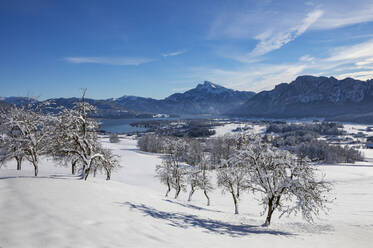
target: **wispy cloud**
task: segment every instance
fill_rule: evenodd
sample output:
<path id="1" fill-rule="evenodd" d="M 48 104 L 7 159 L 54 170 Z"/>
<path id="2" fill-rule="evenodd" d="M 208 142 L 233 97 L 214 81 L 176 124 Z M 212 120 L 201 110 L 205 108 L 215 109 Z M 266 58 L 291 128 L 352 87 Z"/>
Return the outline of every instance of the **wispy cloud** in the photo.
<path id="1" fill-rule="evenodd" d="M 356 0 L 352 1 L 344 0 L 314 0 L 306 2 L 300 1 L 295 3 L 292 1 L 285 1 L 280 4 L 275 4 L 263 1 L 259 4 L 251 4 L 250 7 L 239 5 L 230 9 L 225 9 L 217 13 L 215 17 L 212 21 L 207 36 L 208 39 L 224 40 L 234 40 L 247 41 L 247 48 L 254 47 L 249 51 L 244 52 L 239 56 L 233 56 L 229 53 L 219 53 L 216 55 L 239 61 L 243 63 L 252 62 L 252 60 L 280 48 L 294 40 L 309 30 L 328 30 L 363 23 L 373 22 L 373 2 L 364 0 Z M 370 37 L 370 33 L 362 33 L 357 35 L 353 34 L 343 38 L 344 40 L 349 39 L 361 39 Z M 253 45 L 254 39 L 259 43 Z"/>
<path id="2" fill-rule="evenodd" d="M 250 57 L 255 57 L 260 56 L 272 51 L 280 48 L 284 45 L 290 42 L 295 39 L 302 34 L 314 23 L 323 15 L 323 11 L 319 10 L 315 10 L 307 14 L 307 16 L 302 20 L 300 24 L 285 31 L 274 31 L 268 30 L 256 36 L 255 39 L 259 40 L 259 42 L 253 50 L 249 54 Z"/>
<path id="3" fill-rule="evenodd" d="M 343 79 L 349 77 L 356 79 L 362 80 L 366 80 L 371 79 L 373 78 L 373 70 L 369 70 L 367 71 L 360 71 L 356 72 L 344 73 L 336 75 L 337 78 L 339 79 Z"/>
<path id="4" fill-rule="evenodd" d="M 213 68 L 191 68 L 191 76 L 195 81 L 208 80 L 219 83 L 227 87 L 242 90 L 250 90 L 258 92 L 264 90 L 270 90 L 275 85 L 282 82 L 288 82 L 294 80 L 294 78 L 300 74 L 306 69 L 306 65 L 300 64 L 284 64 L 280 65 L 268 64 L 259 64 L 254 67 L 250 66 L 246 66 L 233 70 L 228 70 Z"/>
<path id="5" fill-rule="evenodd" d="M 135 66 L 147 63 L 148 63 L 155 60 L 154 59 L 142 57 L 65 57 L 64 60 L 71 63 L 81 64 L 84 63 L 105 64 L 112 65 L 119 65 L 124 66 L 135 65 Z"/>
<path id="6" fill-rule="evenodd" d="M 359 59 L 358 63 L 359 62 L 363 60 L 368 59 L 373 57 L 373 39 L 367 41 L 350 46 L 345 46 L 336 48 L 332 50 L 332 56 L 327 60 L 332 61 L 344 61 L 353 62 Z"/>
<path id="7" fill-rule="evenodd" d="M 177 56 L 185 53 L 187 51 L 185 50 L 180 50 L 178 51 L 167 53 L 162 54 L 163 57 L 168 57 Z"/>
<path id="8" fill-rule="evenodd" d="M 318 21 L 311 27 L 314 29 L 332 29 L 361 23 L 372 22 L 373 20 L 373 3 L 370 1 L 362 0 L 346 1 L 334 0 L 329 1 L 319 1 L 318 5 L 326 10 L 326 14 Z"/>
<path id="9" fill-rule="evenodd" d="M 299 61 L 306 62 L 311 62 L 315 61 L 315 58 L 309 55 L 304 55 L 300 57 L 299 60 Z"/>
<path id="10" fill-rule="evenodd" d="M 259 91 L 264 90 L 270 90 L 276 85 L 282 82 L 291 82 L 298 76 L 306 74 L 329 76 L 334 76 L 340 79 L 351 77 L 356 79 L 365 80 L 373 78 L 373 39 L 368 41 L 348 46 L 342 46 L 335 48 L 329 50 L 326 57 L 314 57 L 307 54 L 301 56 L 297 62 L 280 64 L 267 64 L 263 63 L 249 64 L 245 64 L 240 67 L 233 69 L 209 68 L 192 68 L 191 79 L 196 80 L 203 80 L 205 79 L 221 83 L 226 86 L 234 89 Z"/>

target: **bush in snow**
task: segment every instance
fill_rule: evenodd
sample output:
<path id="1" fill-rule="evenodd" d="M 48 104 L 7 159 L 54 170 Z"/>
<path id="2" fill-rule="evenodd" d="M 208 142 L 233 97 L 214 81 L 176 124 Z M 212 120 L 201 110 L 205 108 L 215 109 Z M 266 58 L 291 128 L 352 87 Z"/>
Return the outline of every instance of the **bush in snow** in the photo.
<path id="1" fill-rule="evenodd" d="M 140 150 L 142 151 L 156 153 L 163 153 L 165 148 L 164 147 L 166 137 L 155 134 L 143 134 L 138 140 L 137 144 Z"/>
<path id="2" fill-rule="evenodd" d="M 120 140 L 118 134 L 114 133 L 112 135 L 111 133 L 109 139 L 110 143 L 119 143 Z"/>

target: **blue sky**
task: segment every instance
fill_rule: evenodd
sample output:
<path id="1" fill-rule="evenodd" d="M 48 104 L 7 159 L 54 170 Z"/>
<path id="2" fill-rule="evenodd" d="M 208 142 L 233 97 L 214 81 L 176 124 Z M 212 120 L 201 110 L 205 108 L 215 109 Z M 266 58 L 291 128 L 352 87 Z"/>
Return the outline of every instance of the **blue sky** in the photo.
<path id="1" fill-rule="evenodd" d="M 306 74 L 332 76 L 339 78 L 351 77 L 364 80 L 373 78 L 373 0 L 325 0 L 295 1 L 291 0 L 233 1 L 224 0 L 184 1 L 135 0 L 131 1 L 109 0 L 67 0 L 61 1 L 45 0 L 0 0 L 0 96 L 29 96 L 43 98 L 80 96 L 80 88 L 88 88 L 87 96 L 99 99 L 132 95 L 161 98 L 173 93 L 188 90 L 205 79 L 234 89 L 259 91 L 273 88 L 277 83 L 293 81 L 298 75 Z"/>

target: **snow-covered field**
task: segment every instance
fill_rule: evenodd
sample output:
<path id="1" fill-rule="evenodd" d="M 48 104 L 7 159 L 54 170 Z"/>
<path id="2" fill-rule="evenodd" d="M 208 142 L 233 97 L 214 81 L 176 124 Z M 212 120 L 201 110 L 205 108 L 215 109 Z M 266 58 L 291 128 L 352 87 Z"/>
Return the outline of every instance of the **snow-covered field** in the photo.
<path id="1" fill-rule="evenodd" d="M 246 127 L 250 128 L 247 131 L 253 134 L 257 134 L 262 133 L 266 130 L 266 126 L 264 125 L 245 124 L 239 123 L 231 123 L 229 124 L 222 125 L 214 128 L 215 132 L 215 134 L 211 137 L 217 137 L 222 136 L 227 133 L 232 133 L 233 129 L 234 130 L 246 129 L 244 128 Z"/>
<path id="2" fill-rule="evenodd" d="M 330 206 L 329 215 L 322 214 L 313 225 L 303 221 L 300 216 L 278 219 L 278 215 L 274 216 L 271 227 L 262 227 L 265 218 L 260 215 L 261 208 L 250 194 L 244 195 L 240 203 L 240 215 L 233 215 L 233 204 L 229 195 L 221 195 L 219 188 L 211 193 L 211 206 L 206 208 L 204 196 L 200 192 L 196 192 L 191 203 L 187 201 L 187 194 L 183 193 L 178 200 L 164 198 L 165 189 L 154 176 L 154 168 L 161 160 L 160 155 L 144 153 L 137 150 L 135 140 L 126 137 L 118 144 L 110 144 L 106 138 L 102 141 L 120 156 L 122 168 L 115 172 L 111 181 L 106 181 L 101 178 L 90 178 L 86 181 L 82 181 L 70 175 L 70 169 L 55 166 L 53 161 L 44 160 L 40 167 L 40 176 L 36 178 L 32 176 L 32 166 L 25 163 L 22 172 L 17 172 L 13 162 L 0 169 L 0 248 L 15 247 L 350 247 L 372 247 L 373 241 L 373 167 L 324 166 L 320 168 L 334 184 L 334 195 L 336 199 Z"/>

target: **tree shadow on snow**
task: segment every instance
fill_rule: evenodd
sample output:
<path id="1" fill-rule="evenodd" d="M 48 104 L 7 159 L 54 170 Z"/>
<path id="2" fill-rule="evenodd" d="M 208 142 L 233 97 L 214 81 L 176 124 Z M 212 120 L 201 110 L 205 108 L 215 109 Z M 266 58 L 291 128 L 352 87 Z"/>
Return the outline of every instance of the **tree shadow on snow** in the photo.
<path id="1" fill-rule="evenodd" d="M 213 210 L 197 206 L 196 206 L 192 204 L 185 204 L 174 201 L 168 199 L 164 199 L 164 201 L 174 204 L 182 206 L 186 208 L 189 208 L 197 210 L 202 210 L 206 211 L 213 212 L 221 213 L 221 211 L 215 210 Z"/>
<path id="2" fill-rule="evenodd" d="M 195 215 L 180 213 L 176 213 L 161 211 L 147 206 L 143 204 L 135 204 L 128 202 L 122 203 L 122 204 L 130 207 L 130 209 L 135 209 L 148 215 L 154 218 L 168 221 L 171 226 L 182 228 L 186 229 L 192 227 L 204 229 L 205 232 L 209 232 L 224 235 L 229 235 L 233 237 L 245 236 L 249 234 L 263 234 L 280 235 L 289 236 L 294 234 L 286 232 L 271 230 L 265 227 L 244 224 L 238 225 L 228 223 L 221 221 L 209 219 L 204 219 L 199 217 Z"/>
<path id="3" fill-rule="evenodd" d="M 38 178 L 45 179 L 64 179 L 62 180 L 71 179 L 80 179 L 80 177 L 75 175 L 51 175 L 47 176 L 8 176 L 0 177 L 0 180 L 8 179 L 21 178 L 29 178 L 40 179 Z"/>
<path id="4" fill-rule="evenodd" d="M 139 154 L 146 155 L 156 156 L 160 158 L 166 157 L 165 156 L 164 154 L 156 153 L 142 151 L 137 148 L 124 148 L 119 150 L 124 151 L 130 151 L 135 152 Z"/>

